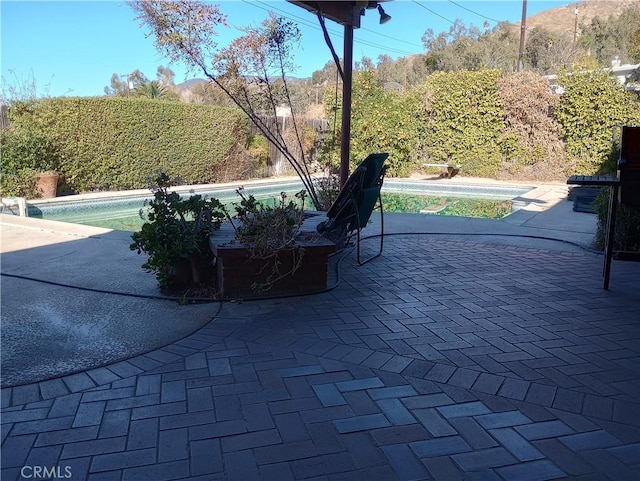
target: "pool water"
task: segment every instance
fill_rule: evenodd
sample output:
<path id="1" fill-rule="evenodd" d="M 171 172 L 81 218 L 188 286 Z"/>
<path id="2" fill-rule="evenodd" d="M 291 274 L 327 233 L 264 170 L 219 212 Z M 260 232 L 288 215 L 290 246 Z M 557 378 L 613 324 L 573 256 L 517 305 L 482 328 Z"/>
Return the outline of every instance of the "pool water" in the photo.
<path id="1" fill-rule="evenodd" d="M 384 193 L 382 197 L 383 209 L 387 212 L 422 213 L 427 214 L 453 216 L 500 219 L 512 213 L 512 201 L 508 199 L 494 199 L 468 198 L 448 196 L 444 197 L 438 196 L 398 193 Z"/>
<path id="2" fill-rule="evenodd" d="M 512 210 L 512 199 L 496 199 L 425 195 L 412 192 L 408 193 L 391 192 L 383 191 L 382 197 L 384 212 L 422 213 L 426 214 L 471 217 L 491 218 L 498 219 L 510 214 Z M 143 200 L 135 201 L 109 201 L 93 202 L 71 208 L 31 208 L 29 213 L 31 217 L 60 221 L 133 232 L 139 230 L 144 222 L 139 213 L 141 209 L 147 209 L 144 205 Z M 253 195 L 260 201 L 270 203 L 274 202 L 277 194 L 258 193 Z M 228 197 L 215 196 L 226 205 L 229 211 L 233 213 L 233 201 L 237 202 L 237 197 Z"/>

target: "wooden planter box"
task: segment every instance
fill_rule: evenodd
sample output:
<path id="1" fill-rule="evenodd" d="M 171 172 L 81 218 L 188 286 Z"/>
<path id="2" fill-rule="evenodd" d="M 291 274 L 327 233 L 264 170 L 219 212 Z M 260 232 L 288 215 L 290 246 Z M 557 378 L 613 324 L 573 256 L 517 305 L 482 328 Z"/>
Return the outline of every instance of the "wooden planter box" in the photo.
<path id="1" fill-rule="evenodd" d="M 211 248 L 216 258 L 216 267 L 217 283 L 220 294 L 226 298 L 251 298 L 301 294 L 321 291 L 327 287 L 328 257 L 337 250 L 335 244 L 313 233 L 301 235 L 297 243 L 298 247 L 304 250 L 301 264 L 295 272 L 276 281 L 269 290 L 264 291 L 253 289 L 254 284 L 263 284 L 272 272 L 273 259 L 250 259 L 250 253 L 241 243 L 231 240 L 224 241 L 214 234 L 211 239 Z M 298 253 L 286 250 L 279 253 L 280 272 L 285 273 L 290 271 Z"/>

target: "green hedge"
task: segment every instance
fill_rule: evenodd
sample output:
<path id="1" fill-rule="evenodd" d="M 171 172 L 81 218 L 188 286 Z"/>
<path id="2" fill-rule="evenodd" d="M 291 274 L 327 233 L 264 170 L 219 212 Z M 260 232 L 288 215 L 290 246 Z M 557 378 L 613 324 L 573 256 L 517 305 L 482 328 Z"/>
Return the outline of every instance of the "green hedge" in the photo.
<path id="1" fill-rule="evenodd" d="M 11 127 L 3 137 L 3 146 L 27 132 L 36 132 L 47 146 L 55 145 L 55 167 L 63 176 L 69 190 L 77 192 L 142 188 L 147 187 L 147 178 L 159 167 L 172 176 L 180 176 L 186 184 L 219 182 L 226 162 L 232 161 L 238 146 L 246 147 L 248 136 L 248 120 L 238 109 L 173 102 L 160 102 L 150 99 L 137 98 L 133 99 L 103 97 L 99 98 L 57 98 L 38 101 L 31 108 L 10 113 Z M 13 155 L 15 163 L 20 163 L 25 156 L 18 152 Z"/>
<path id="2" fill-rule="evenodd" d="M 557 82 L 565 88 L 555 112 L 556 117 L 562 126 L 562 137 L 565 142 L 567 154 L 573 158 L 576 164 L 573 173 L 588 175 L 598 173 L 615 171 L 616 144 L 613 140 L 614 127 L 622 125 L 640 125 L 640 104 L 637 96 L 627 92 L 610 73 L 600 71 L 593 71 L 560 75 Z"/>
<path id="3" fill-rule="evenodd" d="M 426 156 L 425 161 L 432 163 L 452 163 L 461 164 L 465 175 L 493 178 L 500 172 L 501 158 L 499 139 L 505 127 L 503 110 L 497 92 L 497 81 L 500 75 L 499 70 L 484 70 L 477 72 L 464 71 L 432 74 L 421 88 L 422 108 L 421 116 L 423 120 L 422 129 Z"/>
<path id="4" fill-rule="evenodd" d="M 409 175 L 413 169 L 415 157 L 415 144 L 417 137 L 417 130 L 415 98 L 401 95 L 395 92 L 385 92 L 379 80 L 372 71 L 356 72 L 353 80 L 350 154 L 350 167 L 352 171 L 369 154 L 375 152 L 386 152 L 390 154 L 387 163 L 389 167 L 388 176 L 402 176 Z M 340 161 L 340 134 L 342 110 L 342 96 L 339 90 L 337 97 L 335 90 L 327 89 L 323 96 L 325 113 L 330 123 L 330 132 L 322 147 L 321 161 L 337 167 Z"/>
<path id="5" fill-rule="evenodd" d="M 552 97 L 541 99 L 542 79 L 503 76 L 498 70 L 435 72 L 423 84 L 407 92 L 385 91 L 375 72 L 357 72 L 354 78 L 352 114 L 351 159 L 352 167 L 373 151 L 389 151 L 390 175 L 402 176 L 419 169 L 422 162 L 462 164 L 462 175 L 496 178 L 505 173 L 516 175 L 526 168 L 548 180 L 559 180 L 568 174 L 587 174 L 615 169 L 615 144 L 612 140 L 612 128 L 617 125 L 640 125 L 640 103 L 637 95 L 627 92 L 605 72 L 576 73 L 558 77 L 565 90 L 557 103 Z M 261 161 L 256 140 L 249 146 L 248 121 L 238 109 L 140 98 L 103 98 L 59 98 L 13 104 L 10 113 L 11 127 L 1 135 L 3 195 L 29 194 L 29 188 L 20 187 L 32 172 L 54 168 L 62 173 L 69 191 L 144 188 L 148 176 L 160 167 L 171 176 L 181 176 L 186 183 L 203 183 L 240 178 L 255 167 L 247 159 L 253 156 L 255 165 Z M 328 118 L 339 130 L 340 102 L 333 88 L 324 95 Z M 337 165 L 340 145 L 329 142 L 340 136 L 328 134 L 324 147 L 325 158 Z"/>
<path id="6" fill-rule="evenodd" d="M 412 170 L 415 150 L 414 143 L 417 136 L 417 123 L 415 117 L 416 108 L 411 97 L 400 95 L 395 92 L 385 92 L 373 72 L 362 72 L 354 78 L 352 102 L 351 149 L 351 165 L 352 169 L 372 152 L 386 152 L 390 154 L 387 162 L 389 176 L 408 176 Z"/>
<path id="7" fill-rule="evenodd" d="M 558 82 L 565 90 L 562 96 L 552 93 L 547 80 L 531 72 L 504 74 L 497 70 L 435 72 L 421 85 L 406 92 L 385 91 L 374 71 L 355 72 L 353 85 L 351 131 L 351 167 L 372 151 L 389 151 L 390 176 L 400 176 L 416 170 L 424 163 L 457 163 L 463 166 L 461 175 L 495 178 L 523 175 L 540 180 L 561 180 L 572 174 L 585 174 L 611 170 L 616 153 L 612 129 L 619 125 L 640 125 L 640 96 L 627 91 L 606 72 L 579 72 L 559 76 Z M 326 117 L 337 130 L 329 135 L 329 140 L 340 139 L 341 95 L 336 99 L 335 87 L 329 87 L 324 95 Z M 325 145 L 325 158 L 337 165 L 339 157 L 339 142 Z"/>

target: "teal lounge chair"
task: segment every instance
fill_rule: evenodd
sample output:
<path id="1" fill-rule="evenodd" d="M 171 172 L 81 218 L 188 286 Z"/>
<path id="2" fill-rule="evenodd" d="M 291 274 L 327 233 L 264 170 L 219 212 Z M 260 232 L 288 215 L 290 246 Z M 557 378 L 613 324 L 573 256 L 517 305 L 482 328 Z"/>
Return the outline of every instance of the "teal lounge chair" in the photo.
<path id="1" fill-rule="evenodd" d="M 355 170 L 347 180 L 334 203 L 327 212 L 327 219 L 318 225 L 317 230 L 323 236 L 336 244 L 339 251 L 348 245 L 354 236 L 356 237 L 357 257 L 359 266 L 379 256 L 383 249 L 384 223 L 381 190 L 387 167 L 384 163 L 388 156 L 388 153 L 375 153 L 368 156 Z M 364 260 L 361 260 L 360 246 L 361 238 L 361 231 L 367 224 L 376 206 L 380 211 L 381 229 L 379 250 L 376 254 Z"/>

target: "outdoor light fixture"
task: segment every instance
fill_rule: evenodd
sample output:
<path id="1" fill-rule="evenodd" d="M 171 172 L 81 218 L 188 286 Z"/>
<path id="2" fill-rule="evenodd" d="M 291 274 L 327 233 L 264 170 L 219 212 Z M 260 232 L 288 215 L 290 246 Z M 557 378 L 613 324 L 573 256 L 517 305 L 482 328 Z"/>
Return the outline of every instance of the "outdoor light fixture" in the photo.
<path id="1" fill-rule="evenodd" d="M 383 8 L 379 3 L 377 7 L 380 15 L 380 24 L 384 24 L 391 20 L 391 16 L 385 13 L 384 9 Z"/>

